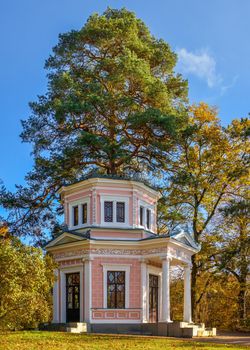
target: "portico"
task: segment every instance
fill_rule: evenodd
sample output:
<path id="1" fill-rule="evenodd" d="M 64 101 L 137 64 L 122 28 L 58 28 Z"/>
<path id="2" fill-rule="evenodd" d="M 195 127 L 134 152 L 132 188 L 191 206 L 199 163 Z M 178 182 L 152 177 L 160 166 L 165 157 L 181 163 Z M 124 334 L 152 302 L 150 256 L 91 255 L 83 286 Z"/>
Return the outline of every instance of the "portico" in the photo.
<path id="1" fill-rule="evenodd" d="M 142 322 L 144 323 L 149 322 L 147 306 L 148 307 L 149 303 L 148 302 L 149 286 L 147 282 L 148 281 L 150 272 L 155 275 L 159 276 L 159 305 L 158 303 L 159 311 L 159 322 L 172 322 L 171 317 L 170 291 L 171 275 L 171 265 L 172 257 L 167 255 L 164 257 L 160 257 L 161 264 L 162 264 L 161 268 L 151 270 L 150 261 L 148 266 L 146 261 L 144 257 L 141 262 L 141 279 L 142 283 L 141 286 L 142 292 L 141 290 L 142 301 L 141 299 L 142 307 Z M 175 261 L 174 266 L 178 265 L 183 268 L 184 274 L 184 297 L 183 301 L 184 305 L 183 310 L 183 321 L 190 323 L 192 323 L 191 308 L 191 263 L 184 263 L 181 261 Z"/>

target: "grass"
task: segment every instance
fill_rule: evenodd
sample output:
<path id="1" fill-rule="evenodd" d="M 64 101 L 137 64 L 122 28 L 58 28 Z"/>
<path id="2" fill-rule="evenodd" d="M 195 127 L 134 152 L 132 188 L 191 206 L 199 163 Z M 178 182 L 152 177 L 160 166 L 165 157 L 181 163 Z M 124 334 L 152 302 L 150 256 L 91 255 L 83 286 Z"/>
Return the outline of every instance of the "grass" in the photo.
<path id="1" fill-rule="evenodd" d="M 201 343 L 192 341 L 151 337 L 120 336 L 88 334 L 74 334 L 58 332 L 34 331 L 24 331 L 20 332 L 0 332 L 0 350 L 81 350 L 162 350 L 210 350 L 217 349 L 222 350 L 229 349 L 246 350 L 246 347 L 237 345 L 229 345 L 206 343 Z"/>

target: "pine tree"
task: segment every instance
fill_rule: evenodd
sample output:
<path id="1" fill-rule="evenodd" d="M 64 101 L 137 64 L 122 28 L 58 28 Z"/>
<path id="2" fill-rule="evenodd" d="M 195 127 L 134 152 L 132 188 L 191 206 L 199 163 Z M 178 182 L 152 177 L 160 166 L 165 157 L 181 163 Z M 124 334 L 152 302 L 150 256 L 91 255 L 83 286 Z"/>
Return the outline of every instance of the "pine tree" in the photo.
<path id="1" fill-rule="evenodd" d="M 153 171 L 169 156 L 169 152 L 175 143 L 176 137 L 185 120 L 185 106 L 187 99 L 187 82 L 179 75 L 174 73 L 177 56 L 163 40 L 156 39 L 141 20 L 136 18 L 135 14 L 124 9 L 116 10 L 108 8 L 102 15 L 93 14 L 82 28 L 59 36 L 59 42 L 55 47 L 45 66 L 48 71 L 48 89 L 45 95 L 39 96 L 38 101 L 30 103 L 32 114 L 27 120 L 23 121 L 22 141 L 32 143 L 35 168 L 26 176 L 27 187 L 18 186 L 16 193 L 10 193 L 3 187 L 0 196 L 0 201 L 5 208 L 12 210 L 8 222 L 11 231 L 21 234 L 40 235 L 55 222 L 56 192 L 62 184 L 75 181 L 91 171 L 98 171 L 105 174 L 117 175 L 132 174 L 145 171 Z"/>

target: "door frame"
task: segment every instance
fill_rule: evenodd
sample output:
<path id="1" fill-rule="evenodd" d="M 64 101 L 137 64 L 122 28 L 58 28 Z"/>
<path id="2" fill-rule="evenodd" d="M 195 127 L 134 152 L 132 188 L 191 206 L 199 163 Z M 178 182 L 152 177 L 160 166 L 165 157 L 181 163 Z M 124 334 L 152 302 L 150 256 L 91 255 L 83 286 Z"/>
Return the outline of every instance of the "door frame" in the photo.
<path id="1" fill-rule="evenodd" d="M 158 291 L 158 322 L 160 322 L 162 318 L 162 311 L 161 313 L 162 307 L 162 297 L 161 299 L 162 293 L 162 269 L 160 268 L 148 265 L 147 272 L 147 322 L 149 322 L 149 281 L 149 275 L 154 275 L 158 276 L 158 284 L 159 282 Z"/>
<path id="2" fill-rule="evenodd" d="M 66 307 L 67 301 L 66 296 L 67 298 L 66 291 L 66 274 L 71 273 L 80 273 L 80 315 L 79 322 L 83 322 L 84 320 L 84 298 L 83 300 L 84 294 L 83 273 L 84 266 L 82 265 L 76 265 L 73 267 L 65 267 L 61 269 L 60 270 L 60 293 L 61 297 L 60 299 L 61 313 L 60 322 L 62 323 L 66 323 Z"/>

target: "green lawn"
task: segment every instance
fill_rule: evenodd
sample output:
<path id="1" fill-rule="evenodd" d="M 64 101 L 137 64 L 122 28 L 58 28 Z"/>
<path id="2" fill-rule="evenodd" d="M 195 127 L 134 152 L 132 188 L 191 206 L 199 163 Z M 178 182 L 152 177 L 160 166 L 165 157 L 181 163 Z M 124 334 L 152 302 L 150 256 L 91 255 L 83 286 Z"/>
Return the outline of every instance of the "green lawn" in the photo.
<path id="1" fill-rule="evenodd" d="M 35 331 L 24 331 L 22 332 L 14 332 L 0 333 L 0 350 L 79 350 L 126 350 L 162 350 L 166 349 L 177 350 L 197 350 L 199 349 L 204 350 L 221 349 L 219 350 L 229 349 L 246 350 L 246 347 L 227 345 L 221 345 L 217 344 L 193 342 L 186 340 L 176 340 L 163 338 L 149 337 L 98 335 L 75 334 L 55 332 Z"/>

